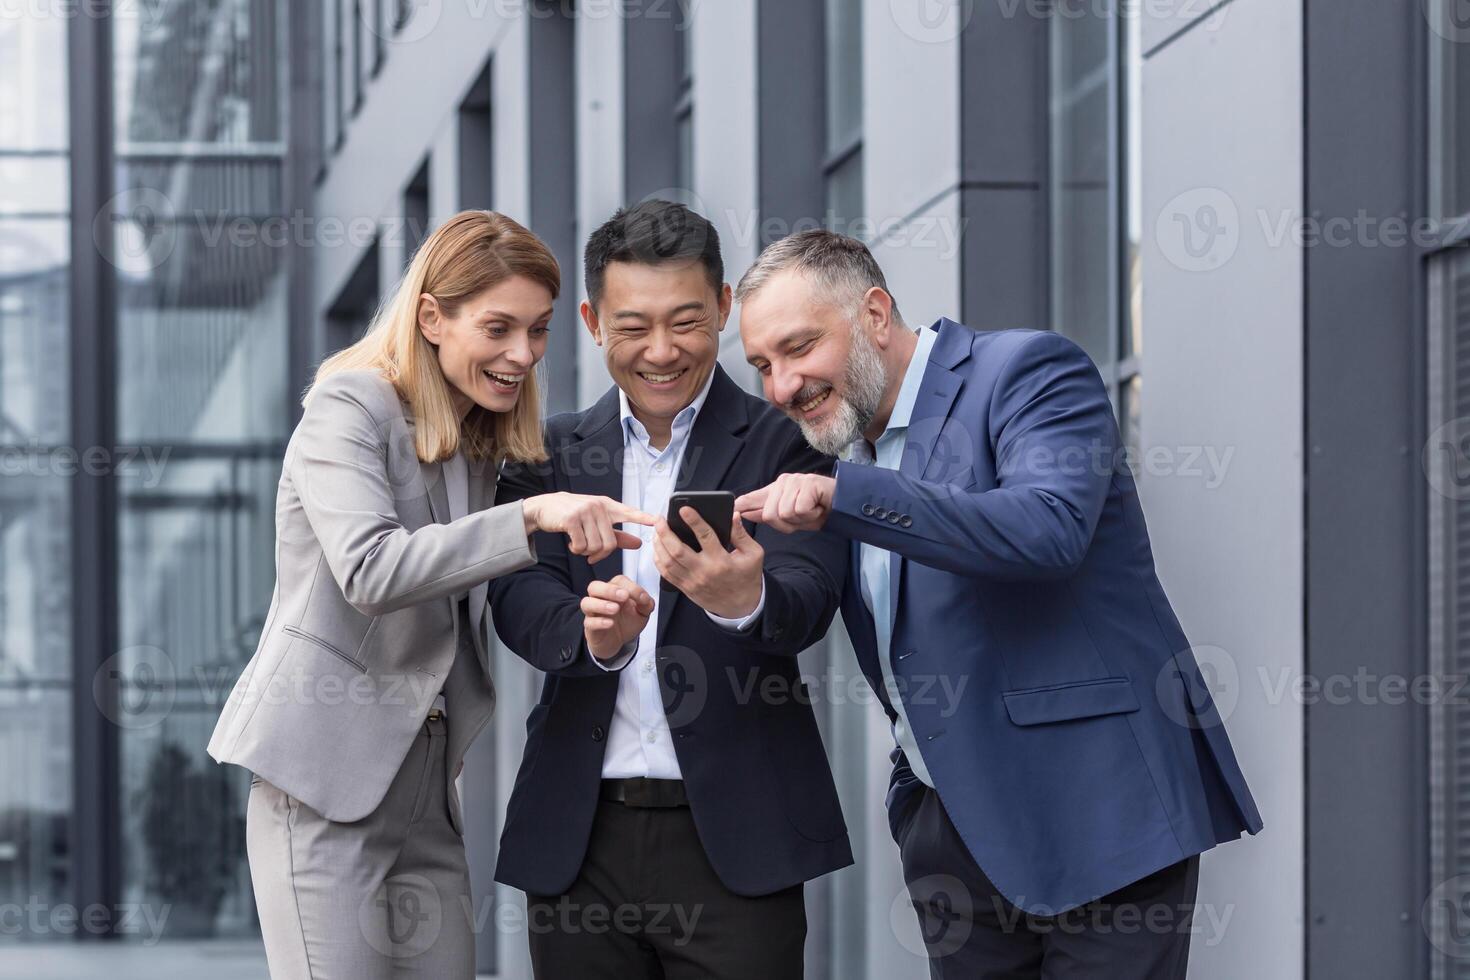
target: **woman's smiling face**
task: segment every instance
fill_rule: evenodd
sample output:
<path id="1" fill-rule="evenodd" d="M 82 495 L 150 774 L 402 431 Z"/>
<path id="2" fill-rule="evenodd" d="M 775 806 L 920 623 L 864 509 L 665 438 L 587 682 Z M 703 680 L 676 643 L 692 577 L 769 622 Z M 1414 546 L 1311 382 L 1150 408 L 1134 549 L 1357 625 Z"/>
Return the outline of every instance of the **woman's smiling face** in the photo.
<path id="1" fill-rule="evenodd" d="M 429 341 L 437 345 L 439 364 L 454 391 L 455 402 L 463 416 L 475 404 L 491 412 L 504 413 L 513 409 L 525 379 L 545 354 L 554 298 L 545 286 L 523 276 L 514 276 L 462 302 L 451 317 L 431 295 L 420 297 L 419 327 Z"/>

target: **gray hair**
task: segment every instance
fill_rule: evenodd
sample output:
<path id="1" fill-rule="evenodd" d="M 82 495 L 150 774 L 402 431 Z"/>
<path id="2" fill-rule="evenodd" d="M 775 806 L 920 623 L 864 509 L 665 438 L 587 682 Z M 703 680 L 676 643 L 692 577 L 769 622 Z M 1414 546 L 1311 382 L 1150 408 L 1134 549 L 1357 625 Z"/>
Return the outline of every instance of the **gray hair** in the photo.
<path id="1" fill-rule="evenodd" d="M 884 274 L 868 248 L 858 239 L 824 230 L 818 229 L 789 235 L 767 246 L 741 279 L 735 290 L 735 299 L 742 303 L 763 288 L 776 273 L 794 269 L 809 278 L 822 296 L 833 305 L 852 317 L 870 288 L 880 287 L 891 296 Z M 896 299 L 893 304 L 893 318 L 901 322 Z"/>

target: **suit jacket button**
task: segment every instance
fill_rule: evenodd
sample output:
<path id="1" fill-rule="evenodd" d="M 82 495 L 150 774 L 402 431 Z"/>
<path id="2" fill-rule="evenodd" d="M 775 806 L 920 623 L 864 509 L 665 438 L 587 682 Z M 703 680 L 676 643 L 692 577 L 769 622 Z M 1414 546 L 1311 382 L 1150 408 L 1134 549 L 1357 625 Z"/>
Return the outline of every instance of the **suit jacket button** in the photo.
<path id="1" fill-rule="evenodd" d="M 561 658 L 564 662 L 572 660 L 573 651 L 570 647 L 561 649 Z"/>
<path id="2" fill-rule="evenodd" d="M 898 522 L 900 527 L 905 528 L 911 527 L 913 523 L 911 516 L 907 515 L 903 515 Z"/>
<path id="3" fill-rule="evenodd" d="M 885 508 L 877 508 L 872 516 L 879 520 L 886 520 L 891 512 Z"/>
<path id="4" fill-rule="evenodd" d="M 890 512 L 887 517 L 887 521 L 891 524 L 896 525 L 900 524 L 901 516 L 895 512 Z"/>
<path id="5" fill-rule="evenodd" d="M 594 741 L 599 742 L 603 741 L 605 734 L 605 729 L 599 725 L 592 728 L 592 737 Z"/>
<path id="6" fill-rule="evenodd" d="M 874 516 L 875 508 L 870 504 L 864 504 L 861 509 L 862 514 L 865 516 L 870 517 Z"/>

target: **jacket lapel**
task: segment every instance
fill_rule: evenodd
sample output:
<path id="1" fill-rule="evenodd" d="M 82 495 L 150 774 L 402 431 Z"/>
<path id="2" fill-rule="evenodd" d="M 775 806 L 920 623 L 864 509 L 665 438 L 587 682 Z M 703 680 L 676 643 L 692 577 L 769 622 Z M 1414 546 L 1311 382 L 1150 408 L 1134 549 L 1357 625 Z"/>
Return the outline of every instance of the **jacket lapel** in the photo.
<path id="1" fill-rule="evenodd" d="M 588 411 L 574 431 L 575 441 L 569 444 L 559 464 L 568 477 L 571 490 L 576 493 L 602 496 L 621 501 L 623 496 L 624 447 L 618 388 L 613 387 Z M 592 568 L 592 575 L 595 580 L 607 581 L 623 572 L 623 550 L 615 550 Z"/>
<path id="2" fill-rule="evenodd" d="M 937 334 L 908 425 L 898 472 L 913 479 L 947 483 L 969 469 L 968 458 L 974 452 L 967 433 L 957 432 L 949 424 L 949 415 L 954 401 L 963 385 L 963 377 L 953 370 L 969 356 L 973 330 L 946 318 L 941 318 L 933 327 Z M 889 627 L 896 627 L 901 579 L 905 560 L 896 552 L 890 552 Z"/>
<path id="3" fill-rule="evenodd" d="M 741 437 L 748 426 L 748 408 L 744 391 L 716 364 L 710 389 L 696 419 L 685 448 L 678 475 L 674 485 L 676 490 L 713 490 L 722 488 L 721 484 L 744 443 Z M 661 582 L 657 605 L 658 624 L 656 636 L 661 638 L 673 609 L 683 595 L 666 582 Z"/>

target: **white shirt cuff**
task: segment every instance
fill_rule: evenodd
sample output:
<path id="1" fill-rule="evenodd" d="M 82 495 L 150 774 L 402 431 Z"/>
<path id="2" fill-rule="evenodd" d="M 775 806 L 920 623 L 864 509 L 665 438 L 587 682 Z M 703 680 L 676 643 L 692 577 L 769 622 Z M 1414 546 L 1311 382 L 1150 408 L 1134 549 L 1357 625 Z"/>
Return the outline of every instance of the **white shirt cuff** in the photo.
<path id="1" fill-rule="evenodd" d="M 606 660 L 601 659 L 587 651 L 591 660 L 601 669 L 606 672 L 615 672 L 622 669 L 633 657 L 637 652 L 639 643 L 637 637 L 627 643 L 621 651 L 613 657 Z"/>
<path id="2" fill-rule="evenodd" d="M 764 575 L 761 577 L 761 593 L 757 604 L 754 610 L 746 616 L 736 619 L 721 617 L 707 611 L 708 615 L 712 621 L 724 628 L 735 631 L 744 631 L 751 627 L 763 612 L 766 593 L 764 581 Z"/>

